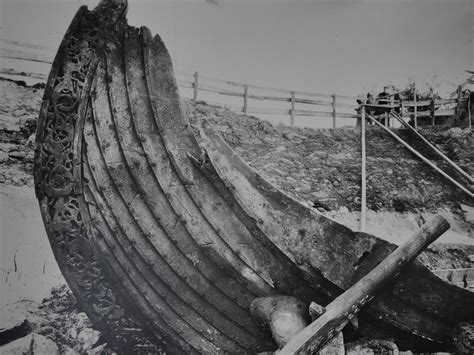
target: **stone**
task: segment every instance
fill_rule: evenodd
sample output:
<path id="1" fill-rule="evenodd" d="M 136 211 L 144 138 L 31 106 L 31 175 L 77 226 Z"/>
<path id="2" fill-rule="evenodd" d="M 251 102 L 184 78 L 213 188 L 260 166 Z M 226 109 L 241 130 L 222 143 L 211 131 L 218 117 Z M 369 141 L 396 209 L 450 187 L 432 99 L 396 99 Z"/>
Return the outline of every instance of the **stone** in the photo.
<path id="1" fill-rule="evenodd" d="M 9 156 L 8 153 L 6 153 L 2 151 L 0 151 L 0 163 L 4 163 L 8 161 L 9 160 Z"/>
<path id="2" fill-rule="evenodd" d="M 399 351 L 397 345 L 393 342 L 389 340 L 375 339 L 362 339 L 355 342 L 345 344 L 346 355 L 365 355 L 380 354 L 395 355 L 399 355 Z"/>
<path id="3" fill-rule="evenodd" d="M 58 346 L 51 340 L 41 335 L 35 333 L 31 333 L 31 334 L 13 341 L 0 347 L 0 354 L 5 355 L 15 355 L 22 354 L 41 355 L 45 354 L 52 355 L 58 355 L 60 354 Z"/>
<path id="4" fill-rule="evenodd" d="M 2 309 L 0 320 L 0 346 L 10 342 L 23 337 L 29 334 L 32 329 L 31 325 L 25 317 L 25 316 L 20 313 L 8 312 L 4 312 L 4 309 Z"/>
<path id="5" fill-rule="evenodd" d="M 474 224 L 474 207 L 473 207 L 460 203 L 460 206 L 465 218 L 466 222 L 473 224 Z"/>
<path id="6" fill-rule="evenodd" d="M 79 332 L 77 336 L 77 340 L 80 345 L 81 345 L 81 349 L 83 352 L 92 349 L 99 340 L 101 333 L 98 331 L 91 328 L 85 328 Z"/>
<path id="7" fill-rule="evenodd" d="M 24 159 L 26 157 L 26 153 L 22 151 L 11 151 L 13 152 L 9 152 L 9 154 L 8 154 L 10 158 L 20 159 Z"/>
<path id="8" fill-rule="evenodd" d="M 466 322 L 459 324 L 454 328 L 452 337 L 456 353 L 463 354 L 474 354 L 474 322 Z"/>

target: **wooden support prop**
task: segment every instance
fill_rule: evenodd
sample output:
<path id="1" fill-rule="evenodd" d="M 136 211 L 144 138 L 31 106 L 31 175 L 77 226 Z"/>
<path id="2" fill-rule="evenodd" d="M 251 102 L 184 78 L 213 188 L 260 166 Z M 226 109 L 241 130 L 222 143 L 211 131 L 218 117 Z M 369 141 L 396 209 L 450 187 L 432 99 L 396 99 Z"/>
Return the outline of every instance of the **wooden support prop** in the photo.
<path id="1" fill-rule="evenodd" d="M 295 108 L 295 93 L 293 90 L 291 93 L 291 108 L 290 112 L 291 126 L 294 126 Z"/>
<path id="2" fill-rule="evenodd" d="M 432 149 L 442 158 L 447 162 L 457 171 L 463 176 L 471 183 L 469 184 L 474 184 L 474 178 L 472 177 L 455 163 L 450 159 L 436 147 L 432 144 L 421 134 L 411 126 L 408 124 L 399 116 L 396 113 L 392 112 L 392 116 L 397 120 L 405 127 L 409 129 L 413 132 L 426 144 Z"/>
<path id="3" fill-rule="evenodd" d="M 198 80 L 199 82 L 198 72 L 195 72 L 194 75 L 194 82 L 193 87 L 194 91 L 193 96 L 193 102 L 195 103 L 197 102 L 198 88 Z"/>
<path id="4" fill-rule="evenodd" d="M 362 110 L 361 112 L 362 116 L 361 123 L 361 148 L 362 152 L 361 177 L 361 206 L 360 225 L 361 231 L 364 232 L 366 231 L 366 114 L 365 110 L 366 110 L 365 106 L 362 106 Z"/>
<path id="5" fill-rule="evenodd" d="M 474 194 L 435 165 L 433 163 L 412 147 L 397 135 L 389 129 L 385 127 L 381 124 L 374 118 L 370 115 L 366 115 L 373 123 L 377 125 L 383 129 L 399 142 L 403 145 L 410 151 L 423 161 L 425 163 L 431 167 L 448 180 L 453 184 L 464 192 L 470 197 L 474 197 Z"/>
<path id="6" fill-rule="evenodd" d="M 332 99 L 332 111 L 333 125 L 332 129 L 333 133 L 335 132 L 336 124 L 336 94 L 334 93 L 331 95 Z"/>
<path id="7" fill-rule="evenodd" d="M 350 288 L 328 305 L 324 314 L 292 338 L 278 354 L 283 355 L 306 353 L 316 353 L 330 340 L 343 329 L 349 321 L 366 303 L 370 301 L 381 287 L 395 277 L 427 246 L 448 230 L 450 226 L 446 219 L 440 216 L 435 216 L 431 221 L 423 225 L 409 240 L 399 247 L 371 271 Z"/>

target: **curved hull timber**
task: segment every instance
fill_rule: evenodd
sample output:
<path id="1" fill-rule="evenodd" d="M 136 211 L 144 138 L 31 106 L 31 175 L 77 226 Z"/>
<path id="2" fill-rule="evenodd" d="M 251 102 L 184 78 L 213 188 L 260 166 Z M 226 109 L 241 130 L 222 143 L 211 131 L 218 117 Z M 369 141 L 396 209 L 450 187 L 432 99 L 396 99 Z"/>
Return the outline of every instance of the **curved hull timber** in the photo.
<path id="1" fill-rule="evenodd" d="M 198 133 L 188 122 L 182 109 L 169 55 L 159 36 L 152 37 L 148 29 L 128 27 L 125 19 L 126 3 L 105 1 L 92 12 L 82 7 L 72 22 L 58 51 L 45 91 L 38 128 L 35 162 L 35 187 L 47 232 L 57 260 L 68 283 L 92 321 L 119 351 L 154 350 L 140 348 L 148 335 L 155 344 L 173 353 L 250 353 L 276 349 L 270 334 L 259 326 L 250 315 L 249 305 L 255 297 L 283 294 L 325 304 L 356 282 L 394 249 L 393 245 L 367 234 L 355 232 L 303 206 L 271 185 L 245 164 L 205 122 Z M 438 279 L 419 263 L 415 263 L 359 316 L 360 331 L 374 334 L 374 330 L 409 343 L 412 348 L 429 348 L 449 341 L 447 335 L 454 324 L 474 317 L 472 293 Z"/>

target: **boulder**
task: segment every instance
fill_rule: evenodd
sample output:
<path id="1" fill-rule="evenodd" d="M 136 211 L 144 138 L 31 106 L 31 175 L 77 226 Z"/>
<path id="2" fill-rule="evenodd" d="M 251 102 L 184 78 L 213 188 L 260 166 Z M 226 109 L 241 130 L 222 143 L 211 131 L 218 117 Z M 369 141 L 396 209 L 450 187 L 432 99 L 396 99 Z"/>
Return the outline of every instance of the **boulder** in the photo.
<path id="1" fill-rule="evenodd" d="M 58 346 L 51 340 L 45 337 L 35 333 L 31 333 L 31 334 L 13 341 L 0 347 L 0 353 L 3 355 L 16 355 L 20 354 L 37 355 L 42 355 L 46 354 L 51 355 L 58 355 L 60 354 Z"/>
<path id="2" fill-rule="evenodd" d="M 355 342 L 345 344 L 346 355 L 367 355 L 380 354 L 395 355 L 399 355 L 399 351 L 397 345 L 393 342 L 389 340 L 373 339 L 362 339 Z"/>

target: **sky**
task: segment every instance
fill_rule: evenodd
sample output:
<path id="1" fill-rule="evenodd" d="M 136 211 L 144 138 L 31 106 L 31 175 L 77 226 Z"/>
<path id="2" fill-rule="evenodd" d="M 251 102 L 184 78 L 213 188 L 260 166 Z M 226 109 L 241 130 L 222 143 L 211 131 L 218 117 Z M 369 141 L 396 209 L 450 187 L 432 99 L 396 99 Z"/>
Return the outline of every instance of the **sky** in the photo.
<path id="1" fill-rule="evenodd" d="M 211 77 L 293 90 L 356 95 L 371 91 L 377 94 L 387 83 L 402 87 L 414 80 L 421 89 L 428 83 L 443 94 L 448 93 L 467 78 L 465 71 L 474 69 L 473 27 L 474 23 L 474 0 L 353 0 L 307 1 L 301 0 L 129 0 L 128 23 L 137 26 L 146 26 L 162 37 L 170 52 L 176 73 L 191 73 L 195 71 Z M 77 8 L 82 4 L 93 8 L 99 1 L 87 0 L 0 0 L 1 8 L 0 38 L 10 39 L 39 44 L 56 49 Z M 2 67 L 12 63 L 2 59 Z M 37 65 L 39 71 L 48 71 Z M 53 50 L 45 55 L 53 56 Z"/>

